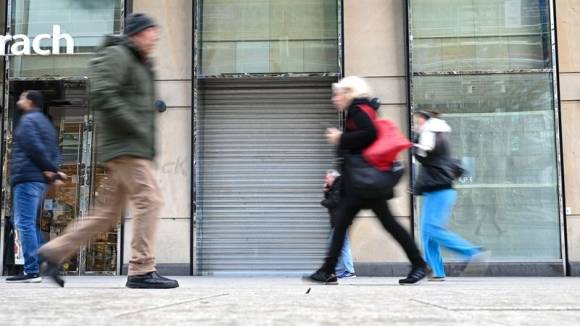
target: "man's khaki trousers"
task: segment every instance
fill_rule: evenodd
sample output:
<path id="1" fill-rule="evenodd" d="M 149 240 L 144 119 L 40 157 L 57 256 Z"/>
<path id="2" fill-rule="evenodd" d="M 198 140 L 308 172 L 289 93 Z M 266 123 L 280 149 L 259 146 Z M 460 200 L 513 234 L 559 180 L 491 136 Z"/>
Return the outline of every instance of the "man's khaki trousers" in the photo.
<path id="1" fill-rule="evenodd" d="M 68 226 L 63 235 L 49 242 L 39 250 L 40 254 L 50 262 L 60 264 L 78 252 L 79 248 L 87 244 L 97 233 L 110 231 L 118 224 L 129 201 L 132 203 L 133 229 L 133 235 L 131 243 L 132 257 L 129 263 L 128 275 L 141 275 L 155 270 L 154 248 L 159 221 L 159 215 L 162 204 L 162 199 L 159 187 L 154 177 L 153 170 L 153 163 L 148 160 L 132 157 L 124 156 L 112 160 L 106 163 L 108 175 L 98 190 L 95 206 L 88 217 L 82 218 Z"/>

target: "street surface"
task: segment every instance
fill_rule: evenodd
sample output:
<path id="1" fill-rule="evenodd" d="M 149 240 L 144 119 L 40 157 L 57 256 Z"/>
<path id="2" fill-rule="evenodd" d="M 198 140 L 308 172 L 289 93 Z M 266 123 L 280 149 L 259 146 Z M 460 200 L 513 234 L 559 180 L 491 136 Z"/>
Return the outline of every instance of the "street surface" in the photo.
<path id="1" fill-rule="evenodd" d="M 172 290 L 133 290 L 124 288 L 125 277 L 68 277 L 66 288 L 58 288 L 45 280 L 43 284 L 8 284 L 0 277 L 0 326 L 35 325 L 66 326 L 119 325 L 332 325 L 354 326 L 371 325 L 556 325 L 580 325 L 580 278 L 450 278 L 443 283 L 425 282 L 418 286 L 398 286 L 396 278 L 379 278 L 361 277 L 344 281 L 339 286 L 329 286 L 304 284 L 299 278 L 270 278 L 177 277 L 182 287 Z"/>

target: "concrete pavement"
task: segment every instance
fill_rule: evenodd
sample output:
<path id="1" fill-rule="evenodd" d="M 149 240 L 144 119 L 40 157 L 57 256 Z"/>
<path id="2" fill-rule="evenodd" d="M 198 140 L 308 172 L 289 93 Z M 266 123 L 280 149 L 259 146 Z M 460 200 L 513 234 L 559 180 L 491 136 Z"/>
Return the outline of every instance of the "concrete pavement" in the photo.
<path id="1" fill-rule="evenodd" d="M 580 325 L 580 278 L 450 278 L 443 283 L 425 282 L 418 286 L 398 286 L 396 278 L 370 278 L 362 277 L 345 281 L 337 286 L 309 285 L 296 278 L 232 278 L 210 277 L 177 277 L 182 287 L 171 290 L 131 290 L 124 287 L 125 277 L 68 277 L 66 288 L 58 288 L 46 281 L 41 284 L 7 284 L 0 278 L 0 326 L 33 325 L 83 326 L 100 325 L 336 325 L 559 325 Z"/>

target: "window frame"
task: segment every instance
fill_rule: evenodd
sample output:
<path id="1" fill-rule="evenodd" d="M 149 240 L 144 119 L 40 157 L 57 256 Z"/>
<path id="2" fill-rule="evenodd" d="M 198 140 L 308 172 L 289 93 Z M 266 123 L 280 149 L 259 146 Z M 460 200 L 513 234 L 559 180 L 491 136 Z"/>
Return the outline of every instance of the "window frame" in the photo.
<path id="1" fill-rule="evenodd" d="M 551 67 L 543 69 L 531 69 L 517 70 L 518 73 L 552 73 L 552 88 L 555 141 L 555 158 L 556 174 L 557 208 L 560 233 L 560 257 L 557 261 L 561 261 L 565 275 L 569 275 L 565 211 L 564 177 L 561 110 L 557 42 L 556 9 L 554 0 L 545 0 L 549 10 L 548 15 L 549 23 L 550 43 Z M 510 74 L 516 72 L 515 70 L 497 70 L 463 71 L 459 73 L 453 71 L 427 72 L 415 72 L 413 64 L 413 17 L 412 4 L 414 0 L 405 0 L 405 32 L 407 63 L 407 90 L 409 127 L 412 127 L 413 116 L 416 111 L 414 97 L 414 77 L 427 76 L 487 75 L 492 74 Z M 415 196 L 411 196 L 412 231 L 415 236 L 418 229 L 418 222 L 419 210 L 418 201 Z M 410 181 L 414 180 L 413 171 L 411 171 Z M 413 157 L 411 162 L 417 162 Z M 544 262 L 554 262 L 552 259 Z"/>

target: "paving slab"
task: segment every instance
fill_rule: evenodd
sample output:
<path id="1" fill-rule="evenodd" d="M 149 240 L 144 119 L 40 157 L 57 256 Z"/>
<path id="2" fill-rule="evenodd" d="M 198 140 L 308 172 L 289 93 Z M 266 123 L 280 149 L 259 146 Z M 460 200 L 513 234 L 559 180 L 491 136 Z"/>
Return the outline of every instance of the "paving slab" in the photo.
<path id="1" fill-rule="evenodd" d="M 137 290 L 124 288 L 125 277 L 88 276 L 84 277 L 67 277 L 66 288 L 59 288 L 46 281 L 40 284 L 8 284 L 0 277 L 0 325 L 70 325 L 81 326 L 104 325 L 352 325 L 556 325 L 580 325 L 580 278 L 449 278 L 444 282 L 424 282 L 417 286 L 398 286 L 396 278 L 373 278 L 361 277 L 344 281 L 338 286 L 305 284 L 299 278 L 225 277 L 177 277 L 181 288 L 168 290 Z"/>

